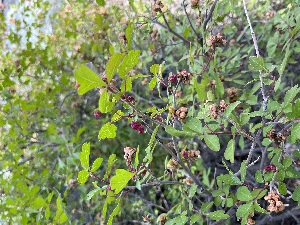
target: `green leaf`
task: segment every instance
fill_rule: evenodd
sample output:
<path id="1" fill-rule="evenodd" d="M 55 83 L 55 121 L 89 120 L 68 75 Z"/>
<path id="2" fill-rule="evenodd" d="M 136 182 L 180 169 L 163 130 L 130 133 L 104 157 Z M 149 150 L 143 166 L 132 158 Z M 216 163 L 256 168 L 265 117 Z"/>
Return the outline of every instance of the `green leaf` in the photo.
<path id="1" fill-rule="evenodd" d="M 241 187 L 239 187 L 236 194 L 237 199 L 241 201 L 249 201 L 253 199 L 252 195 L 251 194 L 251 193 L 247 187 L 243 186 Z"/>
<path id="2" fill-rule="evenodd" d="M 88 201 L 96 194 L 101 190 L 101 188 L 97 188 L 93 190 L 88 193 L 86 199 Z"/>
<path id="3" fill-rule="evenodd" d="M 266 214 L 269 214 L 269 212 L 263 208 L 256 202 L 254 204 L 254 209 L 258 212 Z"/>
<path id="4" fill-rule="evenodd" d="M 82 184 L 84 184 L 87 180 L 89 176 L 90 173 L 88 171 L 84 170 L 80 171 L 79 171 L 78 175 L 78 179 L 77 177 L 79 183 Z"/>
<path id="5" fill-rule="evenodd" d="M 260 171 L 258 169 L 255 174 L 255 178 L 258 183 L 264 183 L 264 180 Z"/>
<path id="6" fill-rule="evenodd" d="M 298 185 L 294 191 L 292 195 L 292 198 L 293 200 L 298 202 L 298 207 L 300 204 L 300 185 Z"/>
<path id="7" fill-rule="evenodd" d="M 79 153 L 79 158 L 81 162 L 82 167 L 86 170 L 90 169 L 89 168 L 89 164 L 90 148 L 90 143 L 84 143 L 82 146 L 82 152 Z"/>
<path id="8" fill-rule="evenodd" d="M 285 54 L 285 56 L 279 69 L 278 70 L 280 76 L 282 76 L 286 67 L 287 63 L 288 60 L 292 52 L 290 49 L 290 44 L 288 44 Z"/>
<path id="9" fill-rule="evenodd" d="M 139 61 L 140 50 L 131 50 L 124 58 L 119 68 L 119 76 L 123 79 L 125 79 L 126 74 L 132 69 L 134 68 Z"/>
<path id="10" fill-rule="evenodd" d="M 191 216 L 190 221 L 190 225 L 191 225 L 197 222 L 198 221 L 199 223 L 202 219 L 201 215 L 199 214 L 195 214 Z"/>
<path id="11" fill-rule="evenodd" d="M 107 225 L 111 225 L 113 224 L 112 221 L 113 223 L 113 219 L 117 214 L 118 216 L 119 211 L 120 213 L 121 208 L 120 201 L 120 197 L 117 202 L 117 206 L 116 207 L 111 214 L 107 223 Z"/>
<path id="12" fill-rule="evenodd" d="M 149 87 L 152 91 L 156 85 L 157 81 L 157 77 L 153 77 L 149 83 Z"/>
<path id="13" fill-rule="evenodd" d="M 96 3 L 100 6 L 104 6 L 105 4 L 105 0 L 96 0 Z"/>
<path id="14" fill-rule="evenodd" d="M 126 186 L 128 182 L 134 175 L 134 173 L 129 172 L 123 169 L 117 169 L 116 171 L 116 175 L 111 178 L 110 181 L 110 185 L 112 190 L 115 190 L 115 194 L 117 194 Z"/>
<path id="15" fill-rule="evenodd" d="M 280 182 L 278 186 L 278 190 L 280 194 L 285 195 L 287 194 L 287 189 L 285 183 L 281 182 Z"/>
<path id="16" fill-rule="evenodd" d="M 117 71 L 118 67 L 119 67 L 120 63 L 124 56 L 122 53 L 115 53 L 109 60 L 106 65 L 106 75 L 108 83 L 110 83 L 111 80 Z"/>
<path id="17" fill-rule="evenodd" d="M 131 77 L 127 75 L 123 81 L 122 82 L 121 88 L 121 92 L 128 92 L 132 90 L 132 77 Z"/>
<path id="18" fill-rule="evenodd" d="M 110 96 L 109 96 L 107 88 L 106 90 L 105 88 L 101 94 L 99 101 L 99 109 L 101 113 L 107 113 L 109 112 L 114 108 L 115 104 L 115 103 L 110 101 Z"/>
<path id="19" fill-rule="evenodd" d="M 267 192 L 267 190 L 265 189 L 254 189 L 251 193 L 251 194 L 254 200 L 255 198 L 256 200 L 261 198 L 264 197 Z"/>
<path id="20" fill-rule="evenodd" d="M 241 172 L 241 181 L 244 182 L 245 181 L 246 173 L 247 169 L 246 171 L 247 167 L 246 166 L 246 161 L 244 160 L 241 164 L 240 170 Z"/>
<path id="21" fill-rule="evenodd" d="M 297 142 L 296 141 L 300 139 L 300 123 L 299 123 L 295 126 L 293 126 L 293 128 L 291 130 L 290 142 L 293 144 Z"/>
<path id="22" fill-rule="evenodd" d="M 154 74 L 155 75 L 157 75 L 159 73 L 159 69 L 160 65 L 158 64 L 153 64 L 150 68 L 150 72 Z"/>
<path id="23" fill-rule="evenodd" d="M 197 190 L 197 185 L 196 184 L 192 184 L 190 187 L 189 192 L 188 198 L 189 196 L 189 198 L 193 198 Z"/>
<path id="24" fill-rule="evenodd" d="M 217 135 L 205 135 L 204 138 L 204 140 L 206 144 L 210 149 L 214 151 L 218 151 L 220 150 L 220 146 L 219 139 Z"/>
<path id="25" fill-rule="evenodd" d="M 76 81 L 77 81 L 80 86 L 78 89 L 78 94 L 81 95 L 85 94 L 86 93 L 94 88 L 99 87 L 107 85 L 106 84 L 101 78 L 85 65 L 80 65 L 78 69 L 74 71 Z"/>
<path id="26" fill-rule="evenodd" d="M 201 207 L 201 212 L 203 213 L 210 209 L 213 205 L 213 202 L 205 202 L 207 203 L 203 203 Z"/>
<path id="27" fill-rule="evenodd" d="M 103 158 L 97 158 L 93 163 L 92 167 L 91 172 L 94 172 L 99 169 L 103 161 Z"/>
<path id="28" fill-rule="evenodd" d="M 226 109 L 224 113 L 225 116 L 228 117 L 229 117 L 229 116 L 234 109 L 240 104 L 240 101 L 236 101 L 238 102 L 231 103 Z"/>
<path id="29" fill-rule="evenodd" d="M 227 214 L 226 214 L 224 210 L 216 210 L 218 211 L 211 212 L 207 214 L 206 214 L 210 219 L 218 221 L 219 220 L 227 219 L 231 217 Z"/>
<path id="30" fill-rule="evenodd" d="M 177 130 L 171 126 L 167 126 L 166 128 L 165 126 L 165 131 L 171 135 L 174 136 L 192 137 L 196 136 L 194 134 L 190 132 Z"/>
<path id="31" fill-rule="evenodd" d="M 254 207 L 252 203 L 248 203 L 250 204 L 244 204 L 239 206 L 236 212 L 236 217 L 238 218 L 242 217 L 243 219 L 248 217 L 249 214 L 254 212 Z"/>
<path id="32" fill-rule="evenodd" d="M 105 124 L 101 129 L 99 133 L 98 138 L 98 139 L 102 140 L 101 139 L 111 138 L 115 138 L 116 137 L 116 133 L 117 127 L 113 124 L 112 124 L 109 122 Z"/>
<path id="33" fill-rule="evenodd" d="M 231 161 L 229 162 L 234 163 L 234 159 L 235 145 L 235 141 L 236 140 L 232 139 L 228 142 L 227 147 L 224 153 L 224 155 L 225 159 Z"/>
<path id="34" fill-rule="evenodd" d="M 191 130 L 197 133 L 202 134 L 203 132 L 202 128 L 202 124 L 200 120 L 196 118 L 187 118 L 185 123 L 184 126 L 189 128 Z"/>
<path id="35" fill-rule="evenodd" d="M 249 59 L 249 64 L 250 62 L 249 69 L 252 70 L 258 71 L 261 70 L 267 70 L 264 64 L 264 61 L 262 57 L 260 57 L 250 56 Z"/>
<path id="36" fill-rule="evenodd" d="M 111 154 L 109 157 L 107 165 L 106 173 L 103 179 L 105 180 L 109 175 L 110 177 L 111 171 L 111 169 L 116 160 L 116 154 Z"/>
<path id="37" fill-rule="evenodd" d="M 115 113 L 114 114 L 111 119 L 112 122 L 116 122 L 120 120 L 120 118 L 121 120 L 123 115 L 124 117 L 124 113 L 120 110 L 119 110 Z"/>
<path id="38" fill-rule="evenodd" d="M 286 107 L 286 105 L 292 102 L 292 101 L 296 96 L 300 90 L 298 87 L 298 85 L 293 86 L 291 89 L 289 89 L 285 95 L 284 100 L 283 107 Z"/>
<path id="39" fill-rule="evenodd" d="M 132 42 L 132 36 L 134 28 L 134 24 L 133 26 L 132 22 L 128 22 L 127 25 L 127 27 L 125 31 L 125 35 L 127 40 L 127 49 L 129 50 L 131 48 Z"/>

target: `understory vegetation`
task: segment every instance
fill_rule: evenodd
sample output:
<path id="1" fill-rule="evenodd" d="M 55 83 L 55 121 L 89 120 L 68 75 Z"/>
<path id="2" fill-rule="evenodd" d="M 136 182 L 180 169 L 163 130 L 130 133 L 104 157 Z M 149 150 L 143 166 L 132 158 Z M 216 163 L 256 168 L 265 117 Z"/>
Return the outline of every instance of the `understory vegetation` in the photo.
<path id="1" fill-rule="evenodd" d="M 155 224 L 168 225 L 198 224 L 203 225 L 232 224 L 283 224 L 287 225 L 300 224 L 300 97 L 300 61 L 300 0 L 187 0 L 179 1 L 165 0 L 93 1 L 69 0 L 55 4 L 45 0 L 23 1 L 15 6 L 0 4 L 0 11 L 9 8 L 8 15 L 1 14 L 0 105 L 0 224 Z"/>

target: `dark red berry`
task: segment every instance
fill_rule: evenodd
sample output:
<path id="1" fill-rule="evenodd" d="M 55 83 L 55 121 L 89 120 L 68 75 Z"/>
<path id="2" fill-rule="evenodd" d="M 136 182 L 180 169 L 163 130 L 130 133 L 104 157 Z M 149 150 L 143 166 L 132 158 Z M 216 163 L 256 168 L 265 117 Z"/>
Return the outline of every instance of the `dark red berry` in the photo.
<path id="1" fill-rule="evenodd" d="M 126 95 L 124 93 L 121 97 L 122 100 L 126 100 Z"/>
<path id="2" fill-rule="evenodd" d="M 271 171 L 272 169 L 275 173 L 276 169 L 276 166 L 272 165 L 268 165 L 264 167 L 264 170 L 267 172 Z"/>
<path id="3" fill-rule="evenodd" d="M 132 96 L 128 96 L 127 99 L 128 102 L 135 102 L 135 98 Z"/>
<path id="4" fill-rule="evenodd" d="M 168 80 L 172 83 L 177 83 L 177 76 L 178 75 L 174 74 L 170 76 L 169 76 Z"/>
<path id="5" fill-rule="evenodd" d="M 107 188 L 108 192 L 109 191 L 111 190 L 111 186 L 108 185 Z"/>
<path id="6" fill-rule="evenodd" d="M 96 110 L 98 111 L 94 111 L 94 116 L 96 119 L 101 117 L 103 115 L 100 111 Z"/>
<path id="7" fill-rule="evenodd" d="M 138 134 L 140 134 L 144 133 L 144 129 L 145 129 L 143 125 L 141 124 L 142 125 L 138 128 L 137 132 L 138 130 Z"/>
<path id="8" fill-rule="evenodd" d="M 189 155 L 188 156 L 188 151 L 184 151 L 186 150 L 182 151 L 182 154 L 183 158 L 187 159 Z"/>

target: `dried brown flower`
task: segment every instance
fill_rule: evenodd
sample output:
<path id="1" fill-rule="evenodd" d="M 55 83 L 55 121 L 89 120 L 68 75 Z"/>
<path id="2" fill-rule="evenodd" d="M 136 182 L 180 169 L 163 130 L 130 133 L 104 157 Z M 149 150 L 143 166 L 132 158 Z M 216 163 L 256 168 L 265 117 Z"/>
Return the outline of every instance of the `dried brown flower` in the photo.
<path id="1" fill-rule="evenodd" d="M 127 166 L 131 165 L 132 158 L 136 151 L 136 149 L 131 147 L 125 147 L 124 150 L 124 157 L 126 160 L 126 164 Z"/>
<path id="2" fill-rule="evenodd" d="M 285 208 L 284 204 L 280 200 L 280 196 L 274 191 L 268 192 L 268 195 L 263 198 L 268 201 L 269 205 L 267 209 L 271 212 L 273 212 L 273 210 L 276 214 L 277 213 L 284 210 Z"/>

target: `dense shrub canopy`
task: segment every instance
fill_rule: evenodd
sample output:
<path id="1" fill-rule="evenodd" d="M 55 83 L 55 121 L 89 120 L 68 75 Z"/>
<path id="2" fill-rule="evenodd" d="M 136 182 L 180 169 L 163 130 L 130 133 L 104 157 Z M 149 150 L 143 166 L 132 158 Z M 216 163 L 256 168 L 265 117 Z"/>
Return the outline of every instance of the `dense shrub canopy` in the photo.
<path id="1" fill-rule="evenodd" d="M 300 42 L 300 0 L 258 1 L 217 0 L 151 1 L 60 1 L 56 4 L 44 1 L 22 1 L 16 6 L 0 4 L 0 10 L 11 10 L 6 15 L 0 14 L 1 24 L 0 83 L 0 224 L 215 224 L 299 224 L 300 184 L 300 156 L 299 145 L 300 133 L 299 64 Z"/>

